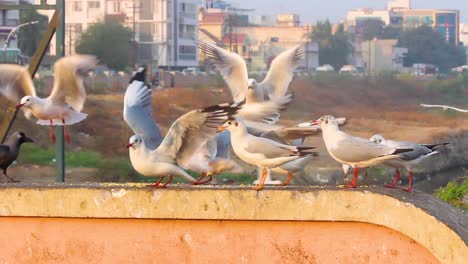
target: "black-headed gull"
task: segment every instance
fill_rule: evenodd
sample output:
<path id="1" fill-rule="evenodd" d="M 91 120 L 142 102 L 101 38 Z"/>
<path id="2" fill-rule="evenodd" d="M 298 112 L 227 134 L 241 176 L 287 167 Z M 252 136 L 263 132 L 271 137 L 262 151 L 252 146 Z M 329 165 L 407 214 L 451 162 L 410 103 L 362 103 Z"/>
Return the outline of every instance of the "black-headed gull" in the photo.
<path id="1" fill-rule="evenodd" d="M 218 127 L 218 131 L 222 131 L 226 130 L 230 131 L 232 147 L 235 154 L 243 161 L 262 168 L 262 178 L 255 190 L 262 190 L 267 174 L 267 169 L 280 167 L 289 162 L 300 159 L 305 159 L 312 155 L 317 155 L 317 152 L 310 152 L 309 150 L 315 147 L 300 147 L 283 144 L 277 142 L 266 138 L 259 137 L 249 134 L 246 126 L 241 119 L 237 118 L 236 119 L 227 121 L 224 125 Z M 293 177 L 290 173 L 293 169 L 283 168 L 281 169 L 287 173 L 288 173 L 288 178 L 284 183 L 286 186 Z"/>
<path id="2" fill-rule="evenodd" d="M 338 123 L 334 117 L 329 115 L 326 115 L 312 123 L 315 124 L 320 124 L 322 134 L 327 150 L 331 157 L 341 164 L 348 164 L 353 167 L 354 174 L 351 183 L 346 186 L 354 189 L 356 186 L 359 169 L 374 166 L 388 160 L 400 158 L 404 154 L 413 150 L 410 148 L 395 148 L 372 142 L 367 139 L 352 136 L 340 131 Z"/>
<path id="3" fill-rule="evenodd" d="M 408 172 L 408 177 L 409 181 L 408 188 L 404 188 L 403 191 L 411 192 L 412 188 L 413 180 L 413 168 L 417 165 L 423 160 L 439 152 L 435 149 L 449 143 L 433 144 L 432 145 L 426 144 L 419 144 L 408 142 L 391 140 L 387 139 L 380 135 L 375 135 L 370 138 L 370 141 L 387 146 L 394 148 L 409 148 L 413 149 L 413 150 L 402 155 L 397 159 L 389 160 L 384 162 L 384 164 L 396 169 L 397 174 L 391 185 L 385 185 L 386 187 L 391 188 L 396 188 L 396 185 L 400 177 L 400 173 L 399 168 L 405 168 Z"/>
<path id="4" fill-rule="evenodd" d="M 255 79 L 249 79 L 246 62 L 240 55 L 217 46 L 203 41 L 199 41 L 199 46 L 202 51 L 208 58 L 212 59 L 215 67 L 220 73 L 226 82 L 230 90 L 235 102 L 241 102 L 245 100 L 247 105 L 252 102 L 264 101 L 276 97 L 280 97 L 284 96 L 294 75 L 293 71 L 299 66 L 304 57 L 304 46 L 300 44 L 295 47 L 285 51 L 280 54 L 272 61 L 268 74 L 261 83 L 257 83 Z"/>
<path id="5" fill-rule="evenodd" d="M 46 98 L 41 98 L 36 96 L 35 88 L 30 75 L 26 68 L 18 65 L 4 64 L 0 65 L 0 93 L 15 102 L 19 102 L 17 108 L 23 108 L 27 117 L 32 113 L 37 119 L 37 125 L 50 125 L 50 137 L 55 144 L 54 125 L 64 126 L 64 131 L 67 142 L 71 142 L 66 127 L 79 122 L 86 118 L 87 114 L 81 112 L 86 98 L 86 94 L 83 82 L 83 75 L 85 74 L 96 65 L 97 61 L 95 57 L 90 55 L 72 55 L 59 59 L 54 65 L 54 85 L 50 96 Z"/>
<path id="6" fill-rule="evenodd" d="M 15 182 L 17 181 L 7 175 L 7 170 L 10 165 L 16 160 L 19 154 L 21 145 L 28 142 L 33 143 L 34 141 L 26 136 L 23 132 L 15 132 L 8 137 L 5 143 L 0 145 L 0 169 L 2 169 L 4 176 L 7 177 L 10 182 Z"/>
<path id="7" fill-rule="evenodd" d="M 222 104 L 191 111 L 178 118 L 171 126 L 166 136 L 159 146 L 153 150 L 147 148 L 142 137 L 138 135 L 134 135 L 130 138 L 127 146 L 131 162 L 135 170 L 144 176 L 161 177 L 152 187 L 166 187 L 172 180 L 174 176 L 180 176 L 194 183 L 198 182 L 182 169 L 188 168 L 194 154 L 197 153 L 204 144 L 216 136 L 216 127 L 224 123 L 235 115 L 240 108 L 239 104 Z M 165 176 L 169 177 L 168 181 L 162 185 L 160 184 Z M 202 171 L 209 171 L 211 168 L 203 168 Z M 197 165 L 202 166 L 202 164 Z"/>

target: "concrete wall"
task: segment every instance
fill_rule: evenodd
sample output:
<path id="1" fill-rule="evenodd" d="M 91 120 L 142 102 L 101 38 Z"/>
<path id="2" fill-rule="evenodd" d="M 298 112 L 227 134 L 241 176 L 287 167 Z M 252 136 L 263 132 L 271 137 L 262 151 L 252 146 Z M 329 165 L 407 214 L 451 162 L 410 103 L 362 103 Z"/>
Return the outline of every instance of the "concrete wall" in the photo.
<path id="1" fill-rule="evenodd" d="M 154 189 L 140 185 L 102 184 L 60 184 L 38 185 L 2 184 L 0 188 L 0 233 L 1 263 L 127 263 L 131 262 L 152 263 L 464 263 L 468 257 L 466 242 L 468 238 L 467 217 L 447 204 L 420 192 L 409 194 L 396 190 L 390 191 L 378 188 L 361 188 L 357 190 L 346 190 L 342 188 L 273 188 L 258 192 L 245 188 L 220 186 L 216 188 L 208 186 L 196 187 L 175 186 L 164 190 Z"/>

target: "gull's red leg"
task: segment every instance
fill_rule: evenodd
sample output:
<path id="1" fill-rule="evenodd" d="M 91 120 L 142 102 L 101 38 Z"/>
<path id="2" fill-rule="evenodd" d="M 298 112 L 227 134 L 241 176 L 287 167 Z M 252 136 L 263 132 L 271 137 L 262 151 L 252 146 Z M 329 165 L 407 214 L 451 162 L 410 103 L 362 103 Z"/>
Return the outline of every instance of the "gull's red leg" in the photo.
<path id="1" fill-rule="evenodd" d="M 164 183 L 161 187 L 161 188 L 165 188 L 171 181 L 172 183 L 173 177 L 171 174 L 169 177 L 169 180 Z"/>
<path id="2" fill-rule="evenodd" d="M 62 118 L 62 120 L 64 131 L 64 136 L 66 140 L 67 143 L 70 144 L 70 138 L 67 130 L 66 125 L 64 118 Z"/>
<path id="3" fill-rule="evenodd" d="M 54 132 L 53 121 L 54 120 L 49 120 L 50 122 L 50 133 L 49 131 L 50 137 L 51 139 L 54 144 L 56 143 L 56 137 Z"/>
<path id="4" fill-rule="evenodd" d="M 409 183 L 408 188 L 402 189 L 403 191 L 410 192 L 412 191 L 413 178 L 413 174 L 412 171 L 408 171 L 408 173 Z"/>
<path id="5" fill-rule="evenodd" d="M 200 184 L 204 184 L 212 181 L 212 179 L 213 175 L 210 175 L 208 179 L 204 181 L 198 183 Z"/>
<path id="6" fill-rule="evenodd" d="M 162 177 L 160 177 L 159 180 L 152 184 L 148 185 L 150 187 L 158 187 L 163 179 L 166 177 L 164 176 Z"/>
<path id="7" fill-rule="evenodd" d="M 262 189 L 263 189 L 266 178 L 268 174 L 268 172 L 266 168 L 263 168 L 262 172 L 262 176 L 260 181 L 258 185 L 252 189 L 254 189 L 254 190 L 258 191 Z"/>
<path id="8" fill-rule="evenodd" d="M 359 172 L 359 168 L 358 167 L 354 167 L 353 170 L 353 178 L 350 184 L 346 185 L 346 188 L 356 188 L 357 180 Z"/>
<path id="9" fill-rule="evenodd" d="M 200 177 L 194 182 L 193 181 L 192 185 L 197 185 L 202 184 L 201 181 L 203 179 L 207 176 L 207 173 L 206 172 L 202 172 Z"/>
<path id="10" fill-rule="evenodd" d="M 395 178 L 392 183 L 391 185 L 385 184 L 384 186 L 388 188 L 396 188 L 397 181 L 399 180 L 400 176 L 400 172 L 398 168 L 397 167 L 396 172 L 397 173 L 395 177 Z"/>

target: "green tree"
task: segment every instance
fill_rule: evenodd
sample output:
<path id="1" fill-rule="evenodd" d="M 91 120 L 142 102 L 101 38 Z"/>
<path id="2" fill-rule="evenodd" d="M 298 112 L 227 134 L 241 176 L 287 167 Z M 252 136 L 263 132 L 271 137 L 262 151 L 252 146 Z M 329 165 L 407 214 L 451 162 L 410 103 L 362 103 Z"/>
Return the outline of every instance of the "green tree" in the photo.
<path id="1" fill-rule="evenodd" d="M 347 58 L 351 50 L 351 46 L 348 41 L 348 37 L 344 31 L 344 27 L 341 23 L 335 33 L 333 30 L 332 25 L 329 20 L 324 21 L 318 21 L 314 28 L 314 29 L 310 36 L 312 41 L 315 41 L 319 43 L 319 64 L 321 65 L 328 64 L 332 65 L 335 69 L 339 70 L 343 65 L 347 64 Z"/>
<path id="2" fill-rule="evenodd" d="M 417 63 L 424 63 L 433 64 L 439 67 L 440 71 L 445 72 L 452 68 L 462 65 L 466 62 L 466 56 L 463 49 L 447 43 L 440 33 L 427 26 L 421 26 L 421 27 L 403 32 L 399 40 L 399 46 L 408 48 L 408 62 L 412 64 Z"/>
<path id="3" fill-rule="evenodd" d="M 97 23 L 91 26 L 83 33 L 79 42 L 76 48 L 79 53 L 93 54 L 96 55 L 99 60 L 110 68 L 118 70 L 123 69 L 128 66 L 131 54 L 131 45 L 132 33 L 130 29 L 125 27 L 116 21 L 110 21 L 103 23 Z"/>
<path id="4" fill-rule="evenodd" d="M 28 56 L 32 56 L 37 48 L 41 39 L 45 32 L 48 24 L 48 20 L 47 16 L 41 15 L 35 10 L 29 9 L 31 10 L 20 10 L 19 24 L 35 21 L 39 21 L 39 24 L 30 25 L 20 28 L 18 34 L 18 47 L 24 55 Z M 28 4 L 30 3 L 21 1 L 22 4 Z"/>
<path id="5" fill-rule="evenodd" d="M 361 39 L 365 41 L 371 40 L 375 38 L 379 38 L 381 37 L 384 30 L 385 25 L 383 21 L 379 19 L 368 19 L 363 22 L 361 35 Z"/>

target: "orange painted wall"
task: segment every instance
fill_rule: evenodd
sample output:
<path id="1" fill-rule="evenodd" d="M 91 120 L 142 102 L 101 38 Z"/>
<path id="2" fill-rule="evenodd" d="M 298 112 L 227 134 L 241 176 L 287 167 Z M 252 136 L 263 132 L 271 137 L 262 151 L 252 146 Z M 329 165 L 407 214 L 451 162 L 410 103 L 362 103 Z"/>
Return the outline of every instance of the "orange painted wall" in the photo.
<path id="1" fill-rule="evenodd" d="M 151 220 L 115 219 L 49 218 L 0 217 L 0 263 L 172 263 L 342 263 L 440 263 L 427 250 L 414 241 L 398 232 L 379 226 L 365 223 L 345 222 L 229 221 L 193 220 Z"/>

